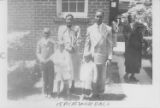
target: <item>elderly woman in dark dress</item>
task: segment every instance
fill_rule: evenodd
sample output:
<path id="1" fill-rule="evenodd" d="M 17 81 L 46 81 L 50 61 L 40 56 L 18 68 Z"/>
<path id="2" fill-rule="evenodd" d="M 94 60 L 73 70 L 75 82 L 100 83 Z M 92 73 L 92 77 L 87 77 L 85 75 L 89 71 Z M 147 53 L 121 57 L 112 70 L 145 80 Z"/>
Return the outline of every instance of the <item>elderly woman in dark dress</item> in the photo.
<path id="1" fill-rule="evenodd" d="M 124 78 L 129 80 L 133 82 L 135 81 L 139 81 L 135 78 L 135 74 L 138 73 L 140 73 L 141 64 L 142 52 L 142 45 L 143 37 L 144 25 L 142 23 L 136 22 L 135 22 L 133 26 L 133 30 L 130 35 L 128 42 L 128 45 L 126 46 L 125 59 L 126 74 L 125 74 Z M 129 78 L 129 74 L 131 74 L 130 76 Z"/>

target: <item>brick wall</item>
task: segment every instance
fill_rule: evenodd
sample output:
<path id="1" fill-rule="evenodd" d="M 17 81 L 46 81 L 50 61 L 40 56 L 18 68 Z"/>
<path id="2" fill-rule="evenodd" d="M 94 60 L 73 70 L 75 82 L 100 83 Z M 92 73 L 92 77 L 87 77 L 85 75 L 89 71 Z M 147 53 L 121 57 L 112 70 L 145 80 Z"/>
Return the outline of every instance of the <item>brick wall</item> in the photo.
<path id="1" fill-rule="evenodd" d="M 44 27 L 48 27 L 51 28 L 52 32 L 52 35 L 56 38 L 57 36 L 58 26 L 62 24 L 64 24 L 64 20 L 60 18 L 57 18 L 56 9 L 57 8 L 56 5 L 57 0 L 8 0 L 8 33 L 15 32 L 19 32 L 28 31 L 31 33 L 27 36 L 26 36 L 24 40 L 23 40 L 25 44 L 24 44 L 23 48 L 20 48 L 17 52 L 17 54 L 10 53 L 10 51 L 8 52 L 9 56 L 9 57 L 13 57 L 21 59 L 34 59 L 35 57 L 35 52 L 36 44 L 41 35 L 41 32 Z M 79 25 L 81 28 L 83 39 L 84 40 L 85 38 L 86 28 L 92 23 L 94 18 L 95 12 L 98 8 L 104 9 L 105 13 L 105 20 L 104 18 L 105 23 L 108 23 L 109 19 L 109 0 L 88 0 L 88 18 L 84 19 L 76 18 L 75 20 L 75 24 Z M 81 49 L 81 53 L 83 50 L 83 45 L 85 44 L 82 44 Z"/>

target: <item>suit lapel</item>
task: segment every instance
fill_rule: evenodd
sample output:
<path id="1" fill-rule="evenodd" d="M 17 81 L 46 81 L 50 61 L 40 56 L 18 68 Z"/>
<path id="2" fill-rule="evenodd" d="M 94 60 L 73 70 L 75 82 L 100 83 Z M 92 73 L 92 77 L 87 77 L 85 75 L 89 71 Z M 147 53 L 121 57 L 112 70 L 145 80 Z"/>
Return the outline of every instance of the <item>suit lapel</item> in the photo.
<path id="1" fill-rule="evenodd" d="M 133 24 L 131 28 L 131 24 L 128 24 L 129 30 L 130 31 L 132 32 L 133 30 Z"/>
<path id="2" fill-rule="evenodd" d="M 95 36 L 94 34 L 93 37 L 94 39 L 93 40 L 95 41 L 94 44 L 95 42 L 94 47 L 96 47 L 97 46 L 99 42 L 100 42 L 104 39 L 106 32 L 104 25 L 103 27 L 103 22 L 99 31 L 98 28 L 96 24 L 95 24 L 94 28 L 96 32 Z"/>
<path id="3" fill-rule="evenodd" d="M 93 27 L 92 31 L 93 29 L 92 38 L 92 39 L 94 47 L 95 47 L 101 38 L 101 35 L 96 24 L 94 24 Z"/>

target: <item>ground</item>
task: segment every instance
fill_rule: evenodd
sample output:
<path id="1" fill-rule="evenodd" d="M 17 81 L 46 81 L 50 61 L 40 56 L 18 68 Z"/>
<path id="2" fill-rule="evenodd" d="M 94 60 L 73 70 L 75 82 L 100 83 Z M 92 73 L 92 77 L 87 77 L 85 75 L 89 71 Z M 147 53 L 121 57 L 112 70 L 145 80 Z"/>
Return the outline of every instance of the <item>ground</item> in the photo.
<path id="1" fill-rule="evenodd" d="M 149 60 L 147 59 L 143 59 L 142 62 L 142 66 L 140 74 L 135 75 L 139 81 L 138 83 L 126 83 L 123 79 L 123 75 L 125 74 L 124 59 L 123 55 L 124 51 L 124 43 L 118 43 L 117 47 L 114 49 L 115 53 L 114 52 L 113 60 L 111 66 L 109 66 L 107 73 L 107 81 L 105 89 L 105 93 L 103 97 L 103 100 L 108 101 L 118 101 L 122 102 L 129 101 L 133 101 L 138 103 L 145 99 L 145 102 L 150 102 L 151 98 L 147 98 L 152 96 L 151 92 L 152 86 L 152 66 Z M 30 76 L 29 73 L 25 72 L 18 72 L 11 74 L 8 77 L 8 101 L 12 103 L 17 102 L 25 102 L 23 103 L 30 102 L 44 102 L 48 103 L 57 101 L 62 99 L 52 98 L 54 99 L 48 99 L 42 96 L 41 93 L 42 81 L 36 77 L 25 79 Z M 78 82 L 76 82 L 76 86 L 77 88 L 75 94 L 71 96 L 71 101 L 75 101 L 79 100 L 79 98 L 81 91 L 81 84 Z"/>

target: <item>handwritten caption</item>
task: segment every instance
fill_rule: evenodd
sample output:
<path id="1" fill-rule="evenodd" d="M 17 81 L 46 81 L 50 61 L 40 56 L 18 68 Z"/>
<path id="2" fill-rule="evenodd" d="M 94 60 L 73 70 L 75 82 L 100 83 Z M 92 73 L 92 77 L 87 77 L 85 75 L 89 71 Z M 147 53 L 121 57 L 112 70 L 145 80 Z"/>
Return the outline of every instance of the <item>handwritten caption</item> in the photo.
<path id="1" fill-rule="evenodd" d="M 83 102 L 76 101 L 78 102 L 73 101 L 75 102 L 57 102 L 56 105 L 58 107 L 66 107 L 71 106 L 69 107 L 75 106 L 73 107 L 78 106 L 89 106 L 89 107 L 93 106 L 102 107 L 108 106 L 111 104 L 108 102 L 101 102 L 97 101 L 91 102 L 93 101 L 85 102 L 81 101 Z"/>

